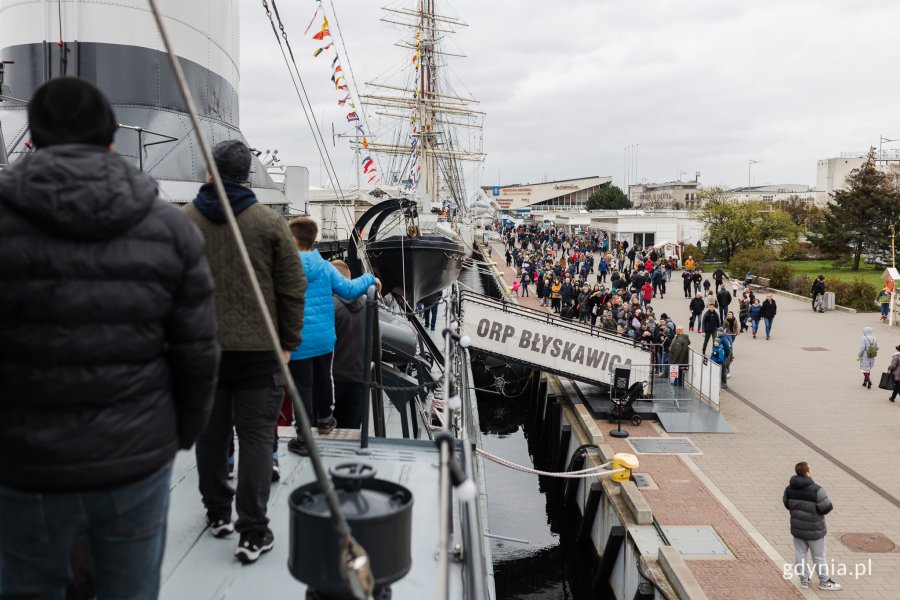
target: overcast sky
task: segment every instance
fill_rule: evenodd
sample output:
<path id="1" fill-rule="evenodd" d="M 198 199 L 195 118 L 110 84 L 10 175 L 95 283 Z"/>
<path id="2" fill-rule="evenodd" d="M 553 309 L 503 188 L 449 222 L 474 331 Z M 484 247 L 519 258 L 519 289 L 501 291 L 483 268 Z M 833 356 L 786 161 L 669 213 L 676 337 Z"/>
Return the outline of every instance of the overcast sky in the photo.
<path id="1" fill-rule="evenodd" d="M 560 3 L 531 0 L 436 0 L 443 12 L 457 15 L 471 25 L 459 31 L 450 49 L 469 57 L 452 61 L 453 70 L 485 110 L 484 148 L 488 155 L 481 180 L 470 184 L 494 185 L 593 176 L 612 176 L 616 185 L 623 185 L 626 146 L 639 146 L 631 181 L 691 179 L 698 170 L 703 185 L 747 186 L 749 158 L 762 162 L 752 166 L 753 185 L 785 183 L 815 184 L 816 160 L 878 145 L 880 134 L 899 141 L 884 143 L 885 148 L 900 148 L 900 46 L 896 27 L 900 21 L 900 2 L 757 0 L 746 2 L 714 0 L 664 1 L 568 0 Z M 266 17 L 257 0 L 241 0 L 242 23 L 241 126 L 250 143 L 258 148 L 277 148 L 285 163 L 308 166 L 312 186 L 320 183 L 320 159 Z M 356 82 L 370 81 L 408 58 L 410 52 L 393 46 L 407 32 L 379 21 L 386 0 L 334 1 Z M 311 56 L 318 44 L 302 34 L 315 9 L 312 1 L 279 4 L 305 85 L 329 139 L 331 128 L 346 129 L 346 121 L 330 79 L 330 55 Z M 329 149 L 343 185 L 353 185 L 356 178 L 346 140 Z M 324 0 L 331 24 L 335 28 L 330 0 Z"/>

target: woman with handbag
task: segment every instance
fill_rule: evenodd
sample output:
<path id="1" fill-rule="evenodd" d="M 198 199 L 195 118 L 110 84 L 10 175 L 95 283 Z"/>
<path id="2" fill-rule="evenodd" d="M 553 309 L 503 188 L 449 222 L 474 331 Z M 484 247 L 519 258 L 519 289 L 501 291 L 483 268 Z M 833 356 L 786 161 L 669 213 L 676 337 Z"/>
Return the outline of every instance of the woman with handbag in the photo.
<path id="1" fill-rule="evenodd" d="M 890 365 L 887 370 L 890 375 L 892 376 L 893 384 L 892 394 L 889 399 L 891 402 L 895 402 L 896 397 L 900 391 L 900 344 L 894 348 L 897 350 L 892 356 Z"/>
<path id="2" fill-rule="evenodd" d="M 863 374 L 863 386 L 871 390 L 872 384 L 870 377 L 870 373 L 874 365 L 874 361 L 878 351 L 878 346 L 876 338 L 872 334 L 873 330 L 870 326 L 863 329 L 863 336 L 861 340 L 857 359 L 860 363 L 860 368 Z"/>

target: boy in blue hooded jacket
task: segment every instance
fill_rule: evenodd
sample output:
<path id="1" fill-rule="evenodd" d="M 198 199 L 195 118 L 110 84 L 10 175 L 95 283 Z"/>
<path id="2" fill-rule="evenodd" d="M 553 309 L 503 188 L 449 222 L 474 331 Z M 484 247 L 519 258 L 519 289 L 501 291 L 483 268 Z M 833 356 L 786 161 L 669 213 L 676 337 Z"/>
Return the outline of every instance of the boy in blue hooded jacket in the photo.
<path id="1" fill-rule="evenodd" d="M 332 293 L 346 300 L 353 300 L 365 294 L 370 285 L 377 285 L 380 290 L 380 282 L 372 274 L 366 274 L 349 281 L 330 263 L 323 259 L 317 250 L 312 249 L 318 233 L 318 225 L 309 217 L 298 217 L 288 223 L 307 278 L 306 300 L 300 346 L 291 354 L 289 368 L 306 410 L 310 417 L 314 416 L 318 432 L 323 435 L 331 432 L 336 427 L 336 420 L 332 413 L 334 408 L 334 387 L 332 375 L 332 365 L 336 340 L 334 307 Z M 307 450 L 299 436 L 288 443 L 288 449 L 296 454 L 307 455 Z"/>

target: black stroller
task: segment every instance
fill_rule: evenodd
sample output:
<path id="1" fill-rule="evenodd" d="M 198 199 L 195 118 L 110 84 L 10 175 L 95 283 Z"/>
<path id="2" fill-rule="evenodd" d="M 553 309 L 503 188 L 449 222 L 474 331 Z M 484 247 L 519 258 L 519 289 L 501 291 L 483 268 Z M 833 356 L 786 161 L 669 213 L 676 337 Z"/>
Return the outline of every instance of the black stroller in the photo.
<path id="1" fill-rule="evenodd" d="M 640 381 L 634 383 L 618 397 L 613 396 L 612 400 L 613 405 L 609 415 L 610 422 L 625 420 L 629 420 L 635 426 L 639 426 L 642 422 L 642 417 L 635 412 L 633 408 L 633 403 L 638 399 L 643 396 L 644 388 L 646 382 Z"/>

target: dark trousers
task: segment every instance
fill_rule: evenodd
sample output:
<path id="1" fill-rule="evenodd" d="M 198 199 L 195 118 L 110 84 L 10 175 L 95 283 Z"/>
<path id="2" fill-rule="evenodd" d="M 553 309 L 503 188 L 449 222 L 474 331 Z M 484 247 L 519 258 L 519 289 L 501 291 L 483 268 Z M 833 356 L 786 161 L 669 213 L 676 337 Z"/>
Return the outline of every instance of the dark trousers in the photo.
<path id="1" fill-rule="evenodd" d="M 337 421 L 337 428 L 360 429 L 366 405 L 366 392 L 365 385 L 361 382 L 334 382 L 335 401 L 334 415 Z"/>
<path id="2" fill-rule="evenodd" d="M 333 351 L 326 354 L 301 360 L 289 362 L 289 368 L 307 413 L 313 421 L 313 426 L 316 419 L 325 419 L 331 416 L 334 409 L 335 401 L 334 385 L 332 375 Z"/>
<path id="3" fill-rule="evenodd" d="M 685 296 L 685 298 L 690 298 L 691 292 L 691 283 L 690 281 L 686 281 L 684 282 L 683 283 L 683 288 Z"/>
<path id="4" fill-rule="evenodd" d="M 272 449 L 275 442 L 275 427 L 283 397 L 283 382 L 280 373 L 275 373 L 270 386 L 262 388 L 243 389 L 230 382 L 218 384 L 212 412 L 206 429 L 197 442 L 196 451 L 200 493 L 207 511 L 218 518 L 230 518 L 233 497 L 238 518 L 235 525 L 238 532 L 253 531 L 264 531 L 268 524 L 267 509 L 272 474 Z M 233 429 L 237 432 L 239 450 L 236 493 L 228 484 L 228 459 L 229 447 L 233 439 Z"/>
<path id="5" fill-rule="evenodd" d="M 77 540 L 85 535 L 89 540 L 93 562 L 94 589 L 98 598 L 125 598 L 141 600 L 155 600 L 159 594 L 161 566 L 165 545 L 171 465 L 137 482 L 103 491 L 44 494 L 24 492 L 0 486 L 0 598 L 33 598 L 63 600 L 72 577 L 70 554 Z"/>
<path id="6" fill-rule="evenodd" d="M 896 399 L 897 395 L 900 394 L 900 379 L 894 379 L 893 382 L 893 388 L 892 392 L 891 397 L 890 397 L 892 401 Z"/>
<path id="7" fill-rule="evenodd" d="M 702 331 L 702 322 L 701 315 L 694 313 L 692 313 L 689 320 L 689 328 L 693 329 L 696 321 L 698 331 Z"/>
<path id="8" fill-rule="evenodd" d="M 711 338 L 714 338 L 716 331 L 714 330 L 712 331 L 706 331 L 705 333 L 704 342 L 702 350 L 704 354 L 706 353 L 708 344 Z"/>

